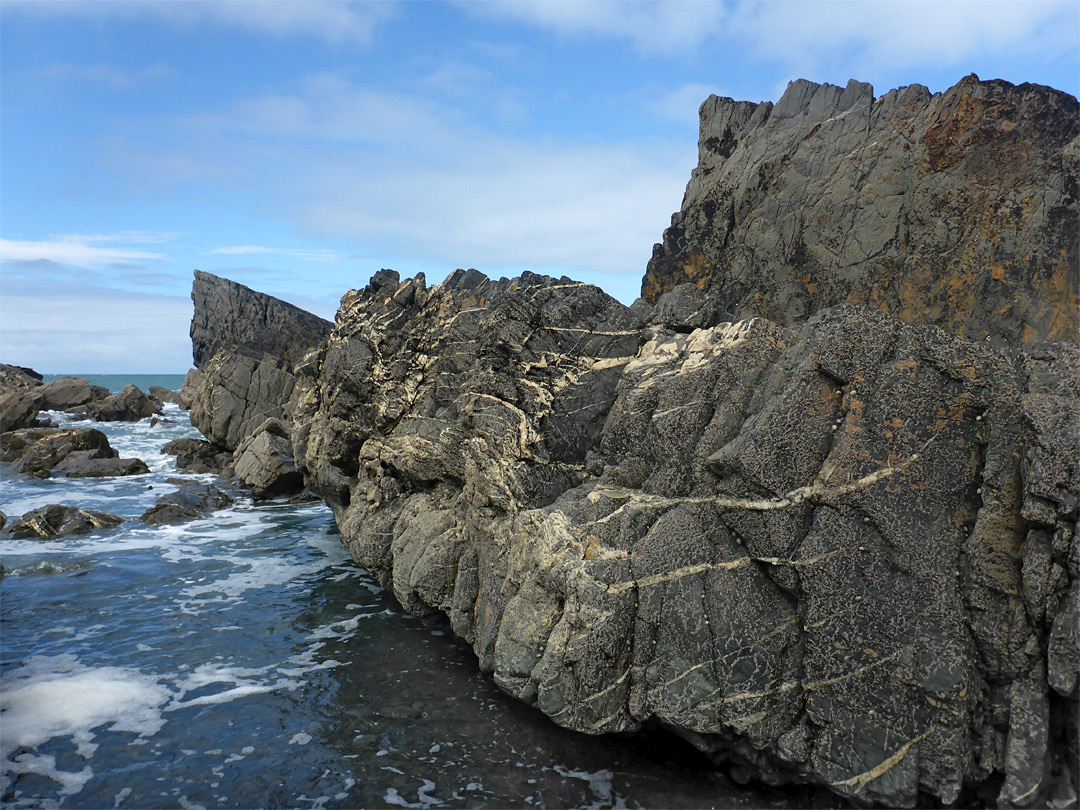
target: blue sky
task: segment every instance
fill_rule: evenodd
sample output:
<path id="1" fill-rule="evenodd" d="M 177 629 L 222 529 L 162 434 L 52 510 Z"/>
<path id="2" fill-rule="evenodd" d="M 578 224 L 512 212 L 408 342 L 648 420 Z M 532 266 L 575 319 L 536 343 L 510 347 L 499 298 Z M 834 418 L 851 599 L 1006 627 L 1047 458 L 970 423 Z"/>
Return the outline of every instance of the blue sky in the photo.
<path id="1" fill-rule="evenodd" d="M 194 267 L 225 276 L 332 318 L 341 295 L 384 266 L 437 283 L 456 267 L 475 267 L 494 277 L 530 270 L 593 282 L 627 303 L 635 298 L 652 247 L 676 210 L 696 159 L 697 107 L 710 93 L 755 101 L 777 100 L 792 78 L 843 84 L 850 78 L 871 82 L 877 93 L 915 82 L 941 92 L 965 75 L 1040 83 L 1077 95 L 1080 82 L 1080 2 L 596 2 L 205 2 L 182 0 L 52 2 L 25 0 L 0 4 L 0 360 L 51 373 L 184 372 L 190 365 L 190 285 Z"/>

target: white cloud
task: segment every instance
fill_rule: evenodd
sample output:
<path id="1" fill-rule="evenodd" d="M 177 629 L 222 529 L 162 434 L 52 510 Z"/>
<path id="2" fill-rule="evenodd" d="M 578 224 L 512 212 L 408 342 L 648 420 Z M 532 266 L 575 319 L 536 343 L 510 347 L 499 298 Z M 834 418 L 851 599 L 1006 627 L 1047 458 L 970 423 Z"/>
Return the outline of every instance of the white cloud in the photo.
<path id="1" fill-rule="evenodd" d="M 160 63 L 133 70 L 127 70 L 106 64 L 84 65 L 68 63 L 55 63 L 44 67 L 28 71 L 29 75 L 47 80 L 92 83 L 106 86 L 115 89 L 131 89 L 145 84 L 174 78 L 179 75 L 175 69 Z"/>
<path id="2" fill-rule="evenodd" d="M 776 0 L 772 2 L 740 2 L 728 22 L 727 35 L 749 44 L 758 57 L 785 65 L 805 76 L 840 66 L 862 74 L 921 66 L 948 67 L 962 65 L 983 54 L 1005 55 L 1046 53 L 1047 49 L 1064 54 L 1075 51 L 1080 29 L 1080 14 L 1076 2 L 1029 0 L 1025 2 L 1001 2 L 993 0 L 951 0 L 947 2 L 894 1 L 874 2 L 798 2 L 794 0 Z"/>
<path id="3" fill-rule="evenodd" d="M 216 248 L 207 252 L 211 254 L 226 255 L 258 255 L 273 254 L 313 261 L 345 261 L 344 257 L 330 250 L 317 250 L 285 249 L 260 246 L 245 245 L 243 246 L 232 246 Z"/>
<path id="4" fill-rule="evenodd" d="M 216 164 L 247 168 L 245 191 L 255 198 L 280 201 L 281 208 L 272 213 L 291 222 L 301 233 L 320 238 L 346 239 L 359 248 L 369 247 L 384 255 L 400 255 L 457 266 L 504 267 L 628 273 L 639 280 L 655 242 L 677 206 L 695 157 L 693 132 L 680 144 L 655 141 L 609 145 L 564 139 L 518 139 L 481 127 L 447 105 L 444 99 L 369 89 L 335 76 L 322 75 L 304 80 L 293 92 L 244 100 L 231 109 L 186 122 L 201 132 L 230 136 L 200 138 L 200 149 Z M 259 246 L 239 246 L 216 250 L 241 255 L 271 250 Z M 273 189 L 267 188 L 266 165 L 274 165 Z M 153 160 L 148 154 L 138 162 L 145 169 Z"/>
<path id="5" fill-rule="evenodd" d="M 457 4 L 467 12 L 484 17 L 511 20 L 551 30 L 562 36 L 585 36 L 608 37 L 629 40 L 639 52 L 654 54 L 677 54 L 688 49 L 695 49 L 709 39 L 721 33 L 726 16 L 725 5 L 719 0 L 634 0 L 630 2 L 613 2 L 609 0 L 518 0 L 514 2 L 479 2 L 462 0 Z"/>
<path id="6" fill-rule="evenodd" d="M 0 348 L 4 362 L 32 367 L 43 373 L 181 373 L 191 366 L 191 349 L 187 334 L 191 316 L 191 302 L 187 298 L 127 293 L 112 289 L 73 285 L 70 289 L 58 288 L 44 302 L 36 289 L 11 290 L 6 283 L 4 294 L 0 299 L 3 331 Z"/>
<path id="7" fill-rule="evenodd" d="M 278 37 L 313 36 L 334 44 L 356 43 L 369 44 L 378 25 L 396 13 L 392 0 L 362 2 L 295 0 L 218 0 L 202 2 L 181 2 L 177 0 L 130 0 L 126 2 L 101 2 L 97 0 L 83 0 L 79 2 L 41 2 L 37 0 L 17 0 L 5 3 L 5 12 L 18 11 L 48 17 L 76 15 L 127 18 L 153 18 L 181 27 L 190 28 L 210 24 Z"/>
<path id="8" fill-rule="evenodd" d="M 680 124 L 690 136 L 698 129 L 698 111 L 702 103 L 712 94 L 720 94 L 717 86 L 698 83 L 688 83 L 663 92 L 657 92 L 650 90 L 644 103 L 645 109 L 654 116 Z"/>
<path id="9" fill-rule="evenodd" d="M 159 260 L 167 258 L 164 254 L 129 247 L 113 246 L 109 243 L 126 242 L 145 243 L 149 240 L 139 238 L 131 239 L 130 235 L 84 235 L 72 234 L 41 241 L 23 241 L 0 238 L 0 262 L 21 262 L 44 261 L 84 268 L 98 268 L 120 263 L 142 260 Z M 103 243 L 109 246 L 99 246 Z"/>

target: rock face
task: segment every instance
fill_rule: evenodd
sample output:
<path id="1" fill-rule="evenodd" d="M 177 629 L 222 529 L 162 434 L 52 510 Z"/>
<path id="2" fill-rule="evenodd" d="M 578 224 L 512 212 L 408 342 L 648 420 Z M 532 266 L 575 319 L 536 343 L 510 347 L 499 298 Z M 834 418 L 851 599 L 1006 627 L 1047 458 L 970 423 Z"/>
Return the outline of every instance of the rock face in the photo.
<path id="1" fill-rule="evenodd" d="M 1045 801 L 1076 742 L 1075 618 L 1076 614 L 1080 350 L 1073 344 L 1045 343 L 1026 353 L 1002 351 L 856 306 L 827 310 L 794 331 L 760 318 L 687 333 L 640 326 L 639 316 L 591 286 L 533 276 L 496 282 L 460 270 L 439 287 L 381 272 L 363 292 L 346 294 L 331 341 L 303 370 L 292 437 L 307 483 L 331 504 L 349 552 L 416 615 L 441 613 L 502 687 L 568 727 L 590 733 L 628 731 L 655 722 L 674 728 L 720 759 L 748 761 L 765 779 L 809 779 L 864 801 L 910 806 L 928 794 L 949 802 L 1000 782 L 1002 802 Z"/>
<path id="2" fill-rule="evenodd" d="M 238 283 L 196 270 L 192 294 L 194 314 L 190 330 L 195 365 L 201 371 L 221 349 L 248 354 L 256 358 L 268 353 L 291 367 L 299 362 L 307 351 L 325 340 L 331 326 L 329 322 L 284 301 L 252 290 Z"/>
<path id="3" fill-rule="evenodd" d="M 703 107 L 702 162 L 643 284 L 647 300 L 627 308 L 591 285 L 530 274 L 494 282 L 476 271 L 458 271 L 436 287 L 385 270 L 343 297 L 335 326 L 289 356 L 214 350 L 191 419 L 214 443 L 237 450 L 235 467 L 252 486 L 291 453 L 305 484 L 332 507 L 345 547 L 413 614 L 444 619 L 501 687 L 568 728 L 595 734 L 659 725 L 675 730 L 718 761 L 748 766 L 762 780 L 821 783 L 859 803 L 1067 806 L 1076 800 L 1080 663 L 1080 347 L 1077 343 L 1076 100 L 1051 90 L 968 79 L 939 97 L 913 86 L 874 100 L 868 85 L 833 88 L 797 81 L 775 107 L 710 99 Z"/>
<path id="4" fill-rule="evenodd" d="M 168 442 L 162 449 L 162 454 L 175 455 L 177 468 L 197 473 L 221 473 L 231 464 L 232 454 L 209 442 L 197 439 L 178 439 Z"/>
<path id="5" fill-rule="evenodd" d="M 136 386 L 129 384 L 118 395 L 111 395 L 97 401 L 89 403 L 79 410 L 80 414 L 95 421 L 137 421 L 161 413 L 161 403 L 150 398 Z"/>
<path id="6" fill-rule="evenodd" d="M 245 451 L 259 453 L 263 463 L 275 465 L 258 473 L 249 462 L 243 475 L 262 494 L 292 494 L 304 486 L 292 460 L 287 426 L 296 382 L 294 367 L 311 351 L 324 343 L 332 324 L 289 304 L 214 275 L 196 271 L 192 297 L 196 307 L 191 330 L 197 374 L 189 372 L 181 399 L 190 403 L 190 420 L 210 441 L 226 452 L 238 451 L 241 445 L 265 432 L 266 420 L 276 420 L 281 436 L 265 435 L 255 446 L 244 444 Z"/>
<path id="7" fill-rule="evenodd" d="M 293 449 L 288 430 L 280 420 L 269 419 L 238 446 L 235 455 L 234 473 L 241 482 L 250 488 L 256 498 L 269 498 L 299 492 L 303 487 L 303 476 L 297 468 L 293 458 Z"/>
<path id="8" fill-rule="evenodd" d="M 69 506 L 52 504 L 31 511 L 7 523 L 0 532 L 4 538 L 37 538 L 48 539 L 54 537 L 86 533 L 96 529 L 112 528 L 121 524 L 123 519 L 115 515 L 95 510 L 86 510 Z"/>
<path id="9" fill-rule="evenodd" d="M 182 404 L 180 393 L 175 391 L 158 386 L 149 386 L 148 393 L 150 397 L 164 403 Z"/>
<path id="10" fill-rule="evenodd" d="M 700 108 L 699 158 L 680 208 L 653 254 L 641 291 L 651 304 L 677 285 L 690 282 L 708 292 L 716 307 L 743 317 L 762 315 L 782 325 L 796 324 L 821 308 L 843 303 L 871 306 L 910 322 L 931 323 L 976 341 L 988 335 L 995 345 L 1027 344 L 1040 339 L 1076 340 L 1078 331 L 1079 228 L 1080 107 L 1074 97 L 1045 87 L 967 78 L 945 92 L 931 95 L 924 86 L 910 85 L 875 99 L 871 85 L 851 81 L 846 88 L 794 81 L 779 102 L 756 104 L 711 96 Z"/>

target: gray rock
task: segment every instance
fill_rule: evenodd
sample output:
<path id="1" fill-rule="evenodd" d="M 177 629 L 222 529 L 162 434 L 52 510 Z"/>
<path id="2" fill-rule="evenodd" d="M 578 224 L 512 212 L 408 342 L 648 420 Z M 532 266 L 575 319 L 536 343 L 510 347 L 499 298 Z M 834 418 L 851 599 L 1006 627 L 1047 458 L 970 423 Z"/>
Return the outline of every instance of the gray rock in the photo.
<path id="1" fill-rule="evenodd" d="M 191 404 L 198 392 L 203 382 L 204 376 L 200 370 L 192 368 L 186 373 L 184 382 L 180 392 L 180 406 L 182 410 L 190 410 Z"/>
<path id="2" fill-rule="evenodd" d="M 1070 428 L 1055 415 L 1078 400 L 1068 380 L 1078 377 L 1075 346 L 1015 355 L 856 307 L 829 310 L 794 332 L 760 318 L 683 334 L 639 328 L 637 315 L 588 286 L 531 276 L 498 282 L 459 272 L 437 287 L 380 273 L 364 291 L 347 294 L 315 377 L 301 376 L 292 431 L 305 481 L 331 504 L 346 547 L 411 613 L 443 613 L 501 687 L 570 728 L 589 733 L 633 731 L 650 722 L 678 729 L 719 760 L 744 763 L 762 778 L 818 781 L 859 801 L 906 807 L 927 793 L 949 803 L 1000 773 L 1003 801 L 1039 801 L 1050 787 L 1042 772 L 1067 770 L 1065 713 L 1049 713 L 1046 661 L 1056 615 L 1069 622 L 1068 576 L 1038 573 L 1066 567 L 1074 545 L 1073 462 L 1049 452 Z M 1023 595 L 1023 550 L 1034 528 L 1052 537 L 1030 553 L 1029 581 L 1044 583 Z M 1058 630 L 1054 681 L 1067 689 L 1068 633 Z"/>
<path id="3" fill-rule="evenodd" d="M 177 491 L 159 498 L 154 506 L 147 510 L 139 518 L 144 523 L 155 525 L 160 524 L 172 524 L 184 522 L 205 516 L 232 503 L 232 498 L 213 485 L 187 482 L 183 482 Z"/>
<path id="4" fill-rule="evenodd" d="M 137 421 L 161 413 L 161 403 L 150 398 L 134 385 L 128 384 L 119 394 L 106 397 L 87 404 L 77 409 L 68 409 L 73 412 L 95 421 Z"/>
<path id="5" fill-rule="evenodd" d="M 287 430 L 280 420 L 270 419 L 239 445 L 235 453 L 234 473 L 241 482 L 250 488 L 257 498 L 271 498 L 296 494 L 304 488 L 303 478 L 294 461 L 292 444 Z"/>
<path id="6" fill-rule="evenodd" d="M 67 410 L 106 398 L 110 395 L 108 389 L 100 386 L 92 385 L 84 378 L 66 377 L 45 383 L 33 390 L 39 409 Z"/>
<path id="7" fill-rule="evenodd" d="M 51 428 L 29 428 L 6 433 L 0 435 L 0 460 L 11 463 L 14 472 L 47 478 L 54 467 L 62 462 L 69 454 L 80 451 L 84 453 L 83 458 L 114 459 L 119 455 L 109 444 L 107 437 L 100 431 L 90 428 L 59 429 Z"/>
<path id="8" fill-rule="evenodd" d="M 162 454 L 175 455 L 177 468 L 197 473 L 221 473 L 231 464 L 232 454 L 209 442 L 198 439 L 179 439 L 168 442 L 162 449 Z"/>
<path id="9" fill-rule="evenodd" d="M 30 368 L 0 363 L 0 393 L 5 393 L 14 390 L 29 390 L 42 385 L 43 376 Z"/>
<path id="10" fill-rule="evenodd" d="M 190 330 L 195 366 L 201 370 L 222 350 L 244 352 L 256 359 L 268 353 L 290 366 L 300 361 L 306 352 L 324 342 L 332 326 L 329 322 L 277 298 L 253 291 L 241 284 L 196 270 L 192 294 L 194 314 Z"/>
<path id="11" fill-rule="evenodd" d="M 52 473 L 61 473 L 71 478 L 126 476 L 144 474 L 150 472 L 149 467 L 139 458 L 102 458 L 95 455 L 98 451 L 88 450 L 69 453 L 63 460 L 52 468 Z"/>
<path id="12" fill-rule="evenodd" d="M 707 293 L 692 283 L 683 283 L 660 296 L 655 305 L 648 314 L 646 321 L 649 325 L 653 325 L 680 332 L 689 332 L 695 329 L 711 327 L 724 320 L 735 320 L 729 314 L 721 311 Z"/>
<path id="13" fill-rule="evenodd" d="M 10 390 L 0 396 L 0 433 L 36 426 L 40 423 L 38 417 L 39 410 L 37 400 L 32 391 L 20 390 Z"/>
<path id="14" fill-rule="evenodd" d="M 51 504 L 31 511 L 7 523 L 0 532 L 4 538 L 38 538 L 47 539 L 66 535 L 87 533 L 96 529 L 112 528 L 121 524 L 123 519 L 115 515 L 95 510 L 87 510 L 63 505 Z"/>
<path id="15" fill-rule="evenodd" d="M 167 389 L 160 386 L 150 386 L 148 392 L 150 397 L 162 403 L 169 403 L 181 405 L 181 397 L 179 392 Z"/>
<path id="16" fill-rule="evenodd" d="M 910 85 L 875 98 L 871 86 L 853 81 L 845 88 L 796 80 L 775 106 L 709 96 L 700 109 L 699 157 L 680 208 L 655 249 L 642 285 L 642 297 L 654 304 L 665 291 L 690 281 L 706 290 L 718 307 L 742 318 L 763 315 L 783 325 L 796 324 L 822 308 L 843 303 L 870 305 L 910 322 L 931 323 L 976 341 L 989 335 L 995 345 L 1016 345 L 1040 339 L 1078 340 L 1080 258 L 1076 180 L 1080 162 L 1080 108 L 1075 97 L 1045 87 L 968 77 L 947 91 L 931 95 L 924 86 Z"/>

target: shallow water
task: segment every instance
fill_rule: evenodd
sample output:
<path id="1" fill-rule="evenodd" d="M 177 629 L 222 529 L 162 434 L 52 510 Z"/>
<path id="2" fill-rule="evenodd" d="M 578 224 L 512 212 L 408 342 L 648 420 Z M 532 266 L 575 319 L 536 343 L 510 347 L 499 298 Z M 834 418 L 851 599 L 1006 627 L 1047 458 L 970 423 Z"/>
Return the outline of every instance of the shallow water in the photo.
<path id="1" fill-rule="evenodd" d="M 171 438 L 198 435 L 175 406 L 167 406 L 167 423 L 97 423 L 123 457 L 135 455 L 149 463 L 152 473 L 128 478 L 37 481 L 0 468 L 0 507 L 10 518 L 47 503 L 60 502 L 113 512 L 127 521 L 117 529 L 55 541 L 5 540 L 0 548 L 6 574 L 0 582 L 0 789 L 5 807 L 66 807 L 702 807 L 803 806 L 809 795 L 735 787 L 674 737 L 592 738 L 561 730 L 539 713 L 501 694 L 459 642 L 407 615 L 342 550 L 330 512 L 322 504 L 254 503 L 240 492 L 234 505 L 209 518 L 175 526 L 143 526 L 136 517 L 174 486 L 164 480 L 178 474 L 159 448 Z"/>

